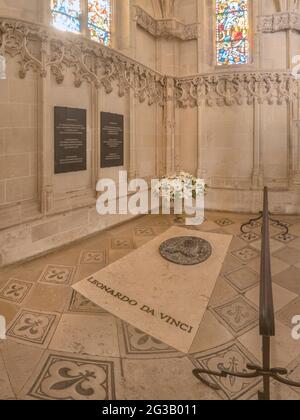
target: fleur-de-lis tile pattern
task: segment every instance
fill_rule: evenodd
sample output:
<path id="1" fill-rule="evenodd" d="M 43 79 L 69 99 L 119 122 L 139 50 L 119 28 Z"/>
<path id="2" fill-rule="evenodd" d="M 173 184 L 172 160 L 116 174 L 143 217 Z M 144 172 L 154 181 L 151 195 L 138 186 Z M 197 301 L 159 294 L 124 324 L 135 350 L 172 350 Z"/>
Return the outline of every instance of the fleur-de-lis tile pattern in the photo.
<path id="1" fill-rule="evenodd" d="M 251 243 L 256 241 L 261 237 L 258 234 L 252 231 L 249 231 L 249 232 L 239 235 L 239 238 L 243 240 L 248 243 Z"/>
<path id="2" fill-rule="evenodd" d="M 249 302 L 242 296 L 240 296 L 227 303 L 217 307 L 213 308 L 214 313 L 222 323 L 225 323 L 226 327 L 232 331 L 234 335 L 245 333 L 249 329 L 254 328 L 258 322 L 258 310 Z"/>
<path id="3" fill-rule="evenodd" d="M 150 237 L 155 235 L 154 229 L 151 227 L 145 227 L 141 228 L 136 228 L 134 232 L 137 237 Z"/>
<path id="4" fill-rule="evenodd" d="M 124 238 L 126 239 L 120 238 L 122 239 L 112 239 L 111 242 L 111 248 L 115 250 L 127 249 L 131 249 L 135 246 L 133 246 L 133 240 Z"/>
<path id="5" fill-rule="evenodd" d="M 232 373 L 247 372 L 246 366 L 250 363 L 255 364 L 257 362 L 253 356 L 249 354 L 247 350 L 239 343 L 231 342 L 231 343 L 224 345 L 209 351 L 192 355 L 199 367 L 206 370 L 219 371 L 223 369 L 231 371 Z M 235 400 L 242 397 L 244 398 L 247 394 L 251 395 L 251 391 L 260 383 L 260 379 L 241 379 L 227 376 L 227 378 L 208 377 L 208 380 L 221 388 L 221 393 L 224 399 Z"/>
<path id="6" fill-rule="evenodd" d="M 7 331 L 7 336 L 21 340 L 26 342 L 43 345 L 56 319 L 56 315 L 53 314 L 41 313 L 30 311 L 22 310 L 18 317 L 14 321 Z"/>
<path id="7" fill-rule="evenodd" d="M 259 253 L 253 249 L 249 247 L 245 247 L 247 248 L 243 248 L 237 251 L 232 252 L 233 257 L 234 256 L 243 262 L 248 262 L 258 257 L 259 255 Z"/>
<path id="8" fill-rule="evenodd" d="M 8 324 L 7 339 L 1 348 L 0 375 L 2 380 L 2 356 L 5 363 L 8 376 L 5 387 L 13 386 L 11 393 L 0 384 L 0 399 L 7 399 L 7 395 L 44 400 L 103 400 L 123 399 L 153 399 L 162 395 L 168 399 L 174 398 L 174 385 L 178 396 L 189 395 L 194 399 L 209 399 L 213 395 L 215 399 L 257 399 L 257 392 L 262 386 L 255 379 L 247 380 L 228 378 L 215 379 L 221 390 L 216 392 L 196 382 L 192 374 L 193 365 L 218 371 L 223 368 L 236 372 L 246 370 L 247 363 L 259 364 L 260 352 L 257 343 L 257 331 L 259 275 L 261 223 L 255 222 L 246 229 L 247 234 L 243 236 L 239 230 L 241 224 L 247 222 L 247 215 L 207 212 L 204 224 L 195 228 L 200 231 L 220 233 L 223 229 L 233 234 L 237 245 L 230 250 L 216 284 L 215 291 L 197 337 L 192 356 L 183 355 L 162 342 L 119 320 L 113 319 L 111 315 L 71 289 L 74 273 L 80 279 L 88 276 L 103 267 L 102 251 L 106 251 L 106 262 L 113 262 L 156 236 L 174 222 L 173 217 L 163 217 L 145 216 L 144 220 L 134 221 L 93 238 L 52 254 L 20 266 L 6 269 L 0 272 L 0 312 L 6 311 L 11 320 Z M 272 253 L 275 309 L 276 313 L 277 340 L 274 364 L 287 368 L 289 372 L 289 379 L 300 381 L 300 343 L 291 339 L 291 320 L 300 308 L 300 217 L 293 216 L 284 218 L 284 223 L 289 223 L 291 238 L 274 237 L 282 234 L 282 230 L 275 225 L 271 227 L 272 242 L 275 247 Z M 102 339 L 85 326 L 89 320 L 97 325 L 109 325 Z M 216 218 L 232 220 L 232 225 L 221 224 L 222 229 L 216 229 Z M 289 397 L 289 389 L 283 386 L 282 391 L 272 392 L 272 396 Z M 61 314 L 56 312 L 52 303 L 59 297 Z M 95 349 L 106 348 L 104 356 L 100 357 Z M 62 325 L 67 326 L 68 340 L 63 332 Z M 292 396 L 300 395 L 300 391 L 296 388 Z M 107 357 L 115 351 L 114 358 Z M 62 317 L 68 320 L 63 324 Z M 215 378 L 206 378 L 213 382 Z"/>
<path id="9" fill-rule="evenodd" d="M 1 291 L 0 294 L 0 298 L 6 300 L 11 301 L 17 303 L 19 303 L 24 302 L 23 301 L 30 291 L 33 285 L 32 283 L 26 282 L 16 279 L 10 279 L 9 281 Z"/>
<path id="10" fill-rule="evenodd" d="M 72 279 L 74 271 L 74 267 L 57 265 L 48 265 L 45 269 L 41 276 L 39 280 L 40 283 L 46 283 L 56 285 L 67 285 L 71 284 Z"/>
<path id="11" fill-rule="evenodd" d="M 222 227 L 224 227 L 229 226 L 234 224 L 235 223 L 231 220 L 227 218 L 223 218 L 225 219 L 220 219 L 215 221 L 216 224 Z"/>
<path id="12" fill-rule="evenodd" d="M 298 237 L 294 235 L 281 233 L 275 236 L 272 238 L 282 243 L 286 243 L 286 244 L 291 242 L 297 239 Z"/>
<path id="13" fill-rule="evenodd" d="M 81 257 L 81 261 L 80 259 L 81 264 L 105 264 L 106 262 L 106 252 L 104 251 L 83 251 Z"/>
<path id="14" fill-rule="evenodd" d="M 28 395 L 35 398 L 45 400 L 115 400 L 114 371 L 114 363 L 109 361 L 92 360 L 68 356 L 63 356 L 55 354 L 50 354 L 37 379 L 30 390 Z"/>

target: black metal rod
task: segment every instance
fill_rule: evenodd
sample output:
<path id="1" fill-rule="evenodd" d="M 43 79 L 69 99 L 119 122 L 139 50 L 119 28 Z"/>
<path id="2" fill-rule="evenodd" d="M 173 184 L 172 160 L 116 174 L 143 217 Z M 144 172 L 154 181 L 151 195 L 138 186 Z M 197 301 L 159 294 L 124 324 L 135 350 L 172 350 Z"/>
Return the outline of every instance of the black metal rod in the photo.
<path id="1" fill-rule="evenodd" d="M 259 218 L 250 220 L 247 224 L 242 225 L 241 230 L 245 234 L 244 228 L 247 226 L 253 226 L 254 223 L 262 218 L 263 219 L 262 230 L 261 257 L 261 272 L 260 295 L 260 315 L 259 320 L 260 334 L 262 337 L 262 367 L 248 364 L 247 369 L 251 372 L 232 372 L 221 368 L 219 372 L 210 371 L 205 369 L 195 369 L 193 373 L 195 377 L 215 390 L 221 390 L 217 384 L 210 382 L 201 375 L 206 375 L 221 378 L 225 378 L 229 376 L 244 379 L 263 377 L 263 391 L 258 393 L 259 400 L 270 401 L 270 384 L 271 378 L 278 382 L 291 386 L 300 387 L 300 383 L 292 381 L 284 377 L 289 374 L 286 369 L 278 368 L 271 368 L 271 337 L 275 337 L 275 315 L 273 297 L 273 293 L 271 269 L 270 235 L 269 228 L 270 220 L 275 221 L 270 218 L 268 207 L 268 189 L 264 188 L 264 209 Z M 280 222 L 276 222 L 277 225 L 287 229 L 284 235 L 288 235 L 288 228 Z"/>
<path id="2" fill-rule="evenodd" d="M 260 335 L 263 337 L 275 337 L 275 321 L 273 297 L 271 266 L 269 227 L 268 195 L 268 189 L 264 188 L 264 199 L 263 222 L 262 234 L 261 255 L 261 273 L 260 296 Z"/>
<path id="3" fill-rule="evenodd" d="M 270 337 L 263 337 L 263 371 L 266 372 L 270 372 L 271 366 L 271 358 Z M 270 376 L 271 375 L 267 374 L 263 376 L 263 384 L 264 388 L 263 392 L 263 396 L 262 400 L 266 401 L 270 401 Z"/>

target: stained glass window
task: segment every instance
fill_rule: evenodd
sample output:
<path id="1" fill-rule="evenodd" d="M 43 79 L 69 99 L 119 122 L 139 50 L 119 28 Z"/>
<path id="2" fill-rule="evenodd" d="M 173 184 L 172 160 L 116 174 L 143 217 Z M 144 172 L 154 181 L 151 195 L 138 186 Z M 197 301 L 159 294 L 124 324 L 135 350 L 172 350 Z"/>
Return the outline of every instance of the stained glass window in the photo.
<path id="1" fill-rule="evenodd" d="M 216 0 L 216 8 L 217 48 L 217 64 L 220 65 L 247 64 L 249 61 L 249 11 L 248 0 Z"/>
<path id="2" fill-rule="evenodd" d="M 95 41 L 99 42 L 105 45 L 110 45 L 110 37 L 111 33 L 110 29 L 111 23 L 111 0 L 88 0 L 88 29 L 90 33 L 90 38 Z"/>
<path id="3" fill-rule="evenodd" d="M 81 0 L 51 0 L 51 10 L 53 18 L 53 25 L 58 29 L 73 32 L 81 32 L 81 24 L 80 20 L 81 14 Z"/>

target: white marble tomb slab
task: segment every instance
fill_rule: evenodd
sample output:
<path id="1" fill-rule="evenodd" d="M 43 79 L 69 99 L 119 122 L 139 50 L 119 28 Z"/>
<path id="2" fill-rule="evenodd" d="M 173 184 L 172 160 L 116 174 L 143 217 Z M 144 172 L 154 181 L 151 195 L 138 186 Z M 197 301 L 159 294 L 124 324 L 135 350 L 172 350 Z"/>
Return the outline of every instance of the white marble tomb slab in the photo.
<path id="1" fill-rule="evenodd" d="M 209 302 L 232 238 L 232 235 L 224 235 L 187 230 L 181 227 L 173 227 L 125 257 L 74 285 L 74 289 L 97 305 L 137 328 L 182 352 L 189 353 Z M 193 266 L 181 266 L 167 261 L 160 256 L 159 249 L 161 243 L 170 238 L 181 236 L 197 236 L 209 241 L 212 247 L 212 256 L 204 263 Z"/>

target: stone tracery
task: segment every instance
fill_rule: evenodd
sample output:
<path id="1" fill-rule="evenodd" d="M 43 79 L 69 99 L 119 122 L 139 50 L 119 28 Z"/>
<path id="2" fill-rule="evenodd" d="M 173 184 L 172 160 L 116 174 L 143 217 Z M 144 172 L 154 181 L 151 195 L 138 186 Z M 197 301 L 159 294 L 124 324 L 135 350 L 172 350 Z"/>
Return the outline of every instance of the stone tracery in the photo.
<path id="1" fill-rule="evenodd" d="M 74 84 L 77 88 L 84 82 L 93 83 L 98 89 L 103 88 L 107 94 L 111 93 L 117 84 L 119 96 L 123 96 L 131 88 L 141 103 L 148 99 L 149 106 L 156 103 L 162 106 L 165 102 L 166 77 L 113 50 L 94 43 L 86 39 L 74 39 L 71 33 L 62 41 L 52 29 L 37 25 L 18 22 L 10 19 L 2 19 L 0 25 L 1 47 L 4 52 L 11 56 L 19 56 L 20 69 L 19 74 L 21 78 L 25 78 L 28 71 L 33 70 L 39 73 L 44 78 L 50 69 L 59 84 L 63 83 L 65 74 L 68 68 L 73 70 L 74 78 Z M 278 104 L 295 99 L 297 92 L 297 84 L 292 75 L 286 72 L 230 71 L 222 73 L 198 75 L 191 77 L 174 78 L 176 104 L 180 107 L 195 107 L 204 101 L 209 105 L 227 106 L 246 103 L 252 105 L 255 99 L 259 103 Z"/>

